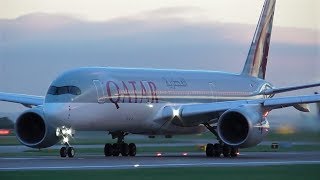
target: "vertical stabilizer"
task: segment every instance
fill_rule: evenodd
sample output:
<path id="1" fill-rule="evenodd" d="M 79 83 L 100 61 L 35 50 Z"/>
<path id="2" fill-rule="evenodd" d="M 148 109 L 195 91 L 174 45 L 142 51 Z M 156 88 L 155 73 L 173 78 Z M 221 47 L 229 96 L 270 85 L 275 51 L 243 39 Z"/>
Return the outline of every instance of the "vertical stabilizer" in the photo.
<path id="1" fill-rule="evenodd" d="M 320 102 L 316 103 L 316 114 L 317 112 L 316 116 L 319 121 L 320 121 Z M 320 93 L 316 92 L 315 92 L 316 95 Z"/>
<path id="2" fill-rule="evenodd" d="M 276 0 L 266 0 L 264 4 L 263 8 L 252 42 L 246 61 L 245 65 L 242 72 L 243 75 L 249 75 L 255 77 L 262 78 L 260 79 L 265 79 L 266 68 L 267 64 L 269 48 L 273 22 L 273 18 L 275 9 Z"/>

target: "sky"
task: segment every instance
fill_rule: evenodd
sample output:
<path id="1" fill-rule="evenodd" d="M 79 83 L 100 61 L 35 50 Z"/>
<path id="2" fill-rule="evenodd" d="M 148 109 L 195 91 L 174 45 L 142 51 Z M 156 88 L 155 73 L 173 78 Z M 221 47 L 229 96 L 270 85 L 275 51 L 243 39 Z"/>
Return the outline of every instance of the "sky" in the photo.
<path id="1" fill-rule="evenodd" d="M 161 9 L 170 15 L 174 15 L 193 21 L 208 21 L 240 23 L 252 24 L 256 24 L 258 16 L 256 16 L 260 11 L 264 1 L 262 0 L 138 0 L 136 1 L 130 0 L 46 0 L 0 0 L 0 18 L 16 18 L 22 15 L 38 12 L 60 14 L 65 14 L 91 21 L 104 21 L 117 18 L 128 17 L 143 15 L 147 12 L 157 13 L 153 10 Z M 294 27 L 303 28 L 320 29 L 319 22 L 320 15 L 319 12 L 320 4 L 319 0 L 277 0 L 276 17 L 275 26 Z"/>
<path id="2" fill-rule="evenodd" d="M 263 4 L 262 0 L 223 0 L 218 1 L 208 0 L 141 0 L 137 1 L 127 0 L 90 1 L 80 0 L 57 0 L 53 1 L 43 0 L 0 0 L 0 92 L 7 92 L 40 95 L 44 95 L 52 80 L 64 71 L 74 68 L 86 66 L 142 67 L 155 68 L 202 69 L 224 71 L 237 73 L 241 71 Z M 319 82 L 320 78 L 320 68 L 319 0 L 278 0 L 277 3 L 267 73 L 267 80 L 279 87 Z M 0 102 L 0 112 L 19 112 L 25 110 L 21 105 Z M 314 89 L 310 89 L 302 93 L 313 93 Z"/>

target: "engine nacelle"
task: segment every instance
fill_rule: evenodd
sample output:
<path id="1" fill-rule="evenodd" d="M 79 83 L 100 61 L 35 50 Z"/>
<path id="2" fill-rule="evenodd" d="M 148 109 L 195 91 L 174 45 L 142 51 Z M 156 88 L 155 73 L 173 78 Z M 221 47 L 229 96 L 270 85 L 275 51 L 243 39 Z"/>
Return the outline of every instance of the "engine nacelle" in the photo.
<path id="1" fill-rule="evenodd" d="M 49 147 L 54 145 L 58 142 L 60 141 L 60 137 L 56 136 L 56 129 L 57 127 L 53 125 L 49 122 L 45 120 L 42 107 L 35 107 L 22 113 L 18 118 L 15 125 L 15 129 L 17 138 L 21 143 L 29 147 L 34 148 L 44 148 Z"/>
<path id="2" fill-rule="evenodd" d="M 254 146 L 260 143 L 267 134 L 269 129 L 269 124 L 267 120 L 264 116 L 264 112 L 260 105 L 247 105 L 243 106 L 233 109 L 231 109 L 223 113 L 219 119 L 217 128 L 219 136 L 224 143 L 228 145 L 233 146 L 244 148 Z"/>

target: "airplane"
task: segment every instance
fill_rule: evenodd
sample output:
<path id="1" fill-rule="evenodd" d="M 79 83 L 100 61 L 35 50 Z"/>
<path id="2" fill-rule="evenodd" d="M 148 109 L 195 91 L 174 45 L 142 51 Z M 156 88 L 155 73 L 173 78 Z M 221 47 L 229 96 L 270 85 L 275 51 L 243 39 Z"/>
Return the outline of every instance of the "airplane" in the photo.
<path id="1" fill-rule="evenodd" d="M 291 87 L 277 88 L 265 80 L 271 34 L 276 0 L 266 0 L 262 10 L 243 70 L 240 74 L 223 72 L 192 70 L 131 68 L 93 67 L 76 68 L 63 73 L 52 82 L 45 96 L 39 96 L 0 92 L 0 100 L 21 104 L 29 108 L 16 119 L 15 130 L 17 138 L 23 145 L 33 148 L 47 148 L 61 142 L 60 157 L 75 157 L 75 150 L 71 145 L 70 140 L 76 131 L 105 131 L 118 141 L 114 144 L 108 143 L 104 145 L 104 156 L 136 156 L 137 148 L 134 143 L 127 144 L 124 139 L 128 134 L 140 134 L 149 136 L 162 135 L 171 135 L 196 134 L 211 131 L 216 137 L 218 142 L 214 144 L 208 143 L 206 147 L 206 157 L 238 157 L 239 148 L 251 147 L 259 144 L 268 133 L 269 127 L 267 116 L 271 110 L 283 108 L 292 106 L 301 111 L 305 112 L 309 111 L 307 104 L 320 102 L 320 95 L 315 94 L 302 96 L 282 97 L 274 97 L 279 93 L 320 86 L 320 83 Z"/>

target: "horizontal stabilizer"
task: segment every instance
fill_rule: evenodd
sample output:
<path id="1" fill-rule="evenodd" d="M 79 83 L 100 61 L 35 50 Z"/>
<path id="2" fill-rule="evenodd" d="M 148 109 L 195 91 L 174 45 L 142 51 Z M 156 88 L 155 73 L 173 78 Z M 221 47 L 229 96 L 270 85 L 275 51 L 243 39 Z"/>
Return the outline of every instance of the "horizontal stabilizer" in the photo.
<path id="1" fill-rule="evenodd" d="M 311 84 L 307 85 L 297 86 L 282 88 L 272 89 L 268 89 L 262 92 L 261 94 L 266 95 L 272 95 L 285 92 L 293 91 L 303 89 L 316 87 L 320 86 L 320 83 L 314 83 L 316 84 Z"/>

